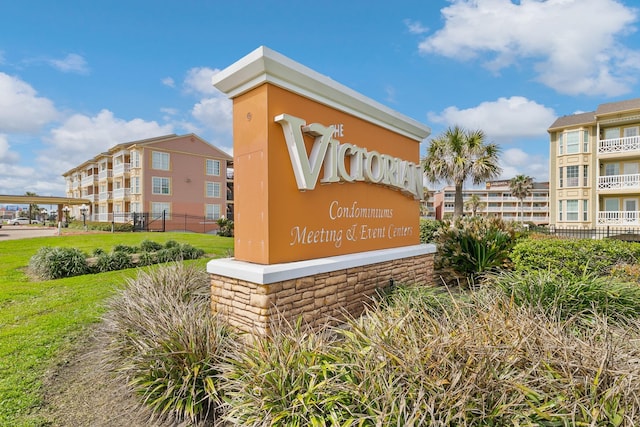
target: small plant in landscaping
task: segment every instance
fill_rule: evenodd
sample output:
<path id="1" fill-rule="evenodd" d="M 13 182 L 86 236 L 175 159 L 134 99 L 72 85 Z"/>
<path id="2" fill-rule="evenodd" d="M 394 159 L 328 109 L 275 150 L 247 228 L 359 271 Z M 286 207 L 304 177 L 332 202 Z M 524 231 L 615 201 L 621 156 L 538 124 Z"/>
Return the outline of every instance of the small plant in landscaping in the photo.
<path id="1" fill-rule="evenodd" d="M 146 239 L 140 243 L 140 248 L 142 252 L 155 252 L 163 248 L 163 245 L 159 243 Z"/>
<path id="2" fill-rule="evenodd" d="M 444 225 L 442 221 L 436 220 L 420 219 L 420 243 L 434 243 L 435 239 L 438 232 Z"/>
<path id="3" fill-rule="evenodd" d="M 121 251 L 115 251 L 110 254 L 103 253 L 98 256 L 94 266 L 95 270 L 99 272 L 115 271 L 134 267 L 135 266 L 129 253 Z"/>
<path id="4" fill-rule="evenodd" d="M 87 256 L 81 251 L 75 248 L 49 247 L 41 247 L 36 254 L 31 257 L 28 268 L 31 275 L 42 280 L 49 280 L 80 275 L 89 273 L 89 268 L 87 264 Z"/>
<path id="5" fill-rule="evenodd" d="M 121 252 L 131 254 L 136 253 L 140 251 L 140 248 L 133 246 L 118 244 L 113 247 L 112 251 L 115 252 Z"/>
<path id="6" fill-rule="evenodd" d="M 437 233 L 436 240 L 438 247 L 435 263 L 436 269 L 452 272 L 457 276 L 461 275 L 473 282 L 479 275 L 505 266 L 509 258 L 509 253 L 515 242 L 515 231 L 512 225 L 498 218 L 472 217 L 455 218 L 454 223 L 448 223 Z"/>
<path id="7" fill-rule="evenodd" d="M 126 382 L 159 414 L 175 418 L 179 421 L 189 420 L 195 422 L 218 416 L 223 403 L 217 384 L 221 359 L 227 354 L 233 338 L 228 328 L 210 313 L 209 280 L 206 272 L 189 265 L 174 264 L 138 274 L 137 278 L 129 280 L 127 287 L 108 302 L 109 311 L 105 318 L 106 327 L 105 332 L 109 344 L 105 359 L 106 366 Z"/>
<path id="8" fill-rule="evenodd" d="M 228 218 L 222 217 L 216 221 L 219 227 L 218 234 L 219 235 L 223 237 L 233 237 L 234 235 L 234 222 Z"/>

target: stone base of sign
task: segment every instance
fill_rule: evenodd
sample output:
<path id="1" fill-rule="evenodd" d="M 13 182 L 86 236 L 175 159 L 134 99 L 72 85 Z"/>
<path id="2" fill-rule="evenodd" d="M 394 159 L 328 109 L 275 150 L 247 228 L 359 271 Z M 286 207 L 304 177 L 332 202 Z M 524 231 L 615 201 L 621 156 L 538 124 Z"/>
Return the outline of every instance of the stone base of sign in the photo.
<path id="1" fill-rule="evenodd" d="M 283 319 L 294 322 L 301 317 L 304 322 L 315 328 L 344 319 L 345 315 L 358 316 L 378 292 L 394 284 L 433 285 L 433 262 L 435 251 L 435 245 L 417 245 L 408 247 L 389 249 L 296 262 L 270 265 L 261 265 L 230 259 L 218 259 L 210 261 L 206 266 L 211 279 L 212 310 L 219 313 L 228 323 L 241 331 L 259 335 L 268 334 L 277 323 Z"/>

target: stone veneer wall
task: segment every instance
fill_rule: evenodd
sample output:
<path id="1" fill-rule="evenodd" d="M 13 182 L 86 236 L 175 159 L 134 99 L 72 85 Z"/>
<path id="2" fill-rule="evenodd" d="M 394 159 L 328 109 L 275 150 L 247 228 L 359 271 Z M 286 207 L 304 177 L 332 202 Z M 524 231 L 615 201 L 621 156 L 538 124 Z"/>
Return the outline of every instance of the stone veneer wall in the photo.
<path id="1" fill-rule="evenodd" d="M 344 317 L 345 311 L 354 317 L 360 315 L 367 304 L 376 293 L 392 284 L 402 284 L 433 285 L 433 267 L 434 253 L 421 255 L 350 268 L 268 284 L 260 284 L 211 273 L 212 310 L 221 314 L 230 324 L 242 331 L 260 335 L 268 334 L 274 324 L 279 321 L 279 312 L 287 321 L 295 321 L 301 316 L 304 321 L 314 327 L 319 327 L 329 322 L 335 322 Z"/>

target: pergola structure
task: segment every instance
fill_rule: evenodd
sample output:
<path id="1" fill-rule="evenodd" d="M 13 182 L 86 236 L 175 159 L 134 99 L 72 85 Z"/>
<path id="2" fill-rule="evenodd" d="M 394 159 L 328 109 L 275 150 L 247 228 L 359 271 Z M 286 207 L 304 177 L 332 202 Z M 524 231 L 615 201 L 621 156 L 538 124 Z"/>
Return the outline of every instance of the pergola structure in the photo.
<path id="1" fill-rule="evenodd" d="M 90 199 L 62 197 L 50 196 L 38 196 L 16 195 L 0 195 L 0 204 L 24 204 L 28 205 L 35 204 L 42 204 L 57 205 L 57 218 L 63 218 L 63 207 L 71 205 L 80 205 L 84 204 L 87 205 L 91 203 Z"/>

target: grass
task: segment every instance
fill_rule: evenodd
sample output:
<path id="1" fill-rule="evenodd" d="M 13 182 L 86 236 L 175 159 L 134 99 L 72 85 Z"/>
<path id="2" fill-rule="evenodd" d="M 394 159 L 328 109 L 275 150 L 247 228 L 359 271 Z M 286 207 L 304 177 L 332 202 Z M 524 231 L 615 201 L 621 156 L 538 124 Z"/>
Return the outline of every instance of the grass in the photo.
<path id="1" fill-rule="evenodd" d="M 225 256 L 232 250 L 233 239 L 201 234 L 181 233 L 100 233 L 96 234 L 74 234 L 0 242 L 0 425 L 23 426 L 39 426 L 47 423 L 36 414 L 41 403 L 42 381 L 48 369 L 52 368 L 65 351 L 86 329 L 99 320 L 104 311 L 104 301 L 129 278 L 135 275 L 136 269 L 126 270 L 47 281 L 30 281 L 25 272 L 30 258 L 43 246 L 74 247 L 88 253 L 99 247 L 108 251 L 117 244 L 138 245 L 146 239 L 163 243 L 171 239 L 205 250 L 206 258 L 190 262 L 204 267 L 210 258 Z"/>

